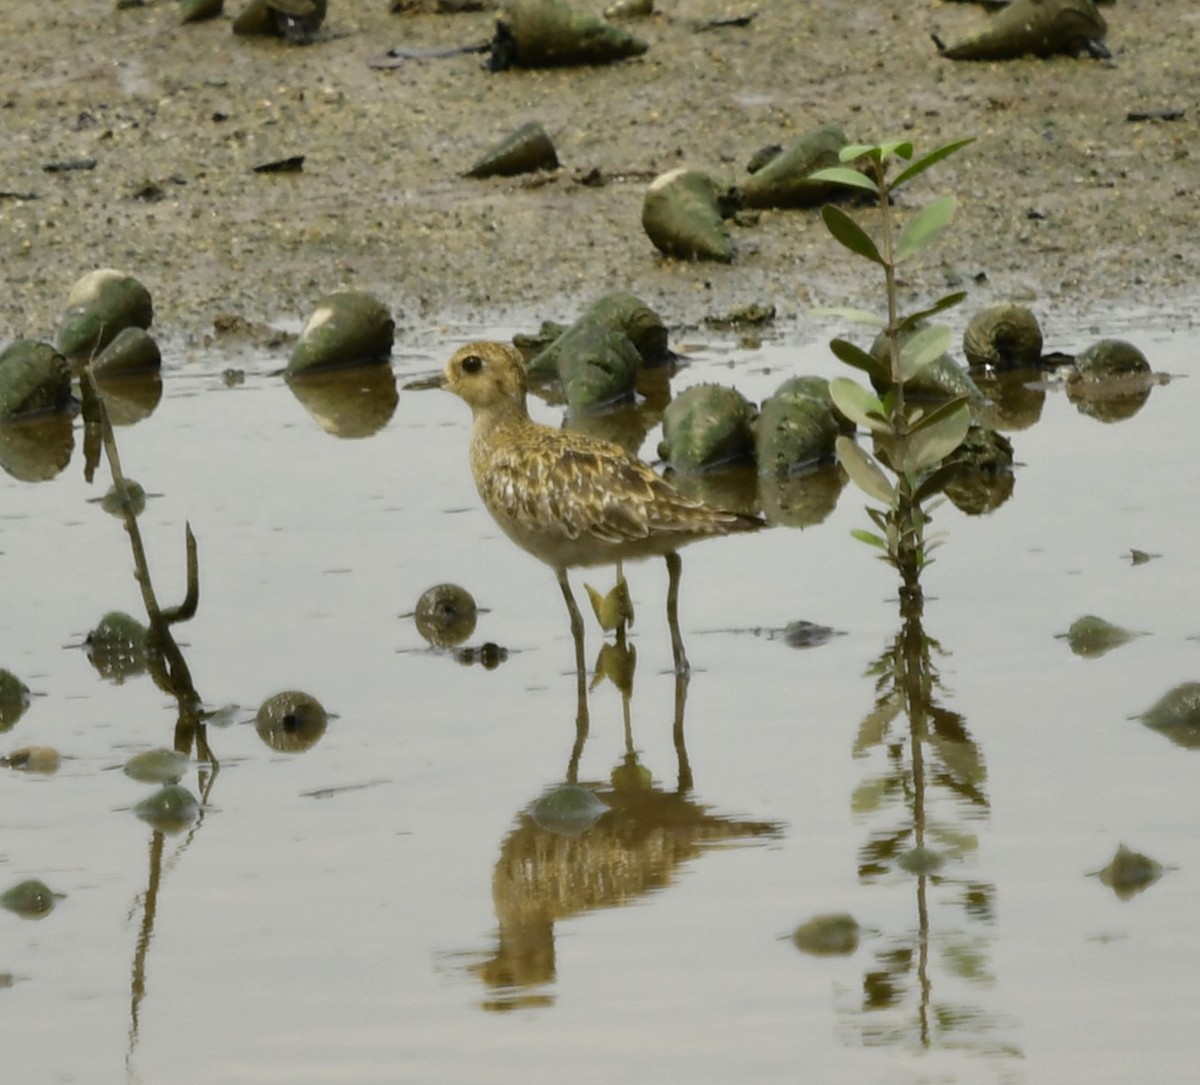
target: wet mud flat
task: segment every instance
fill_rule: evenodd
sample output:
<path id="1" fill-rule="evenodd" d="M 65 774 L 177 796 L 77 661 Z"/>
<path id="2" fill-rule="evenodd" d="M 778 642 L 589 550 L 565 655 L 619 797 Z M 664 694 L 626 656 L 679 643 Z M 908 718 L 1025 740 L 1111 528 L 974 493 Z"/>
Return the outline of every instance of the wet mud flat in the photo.
<path id="1" fill-rule="evenodd" d="M 109 3 L 11 1 L 0 12 L 0 32 L 23 45 L 0 77 L 5 136 L 0 156 L 0 244 L 6 260 L 0 338 L 51 337 L 69 285 L 92 267 L 115 266 L 141 277 L 154 295 L 156 335 L 202 345 L 221 316 L 299 324 L 319 295 L 343 287 L 373 292 L 393 310 L 399 342 L 424 348 L 442 320 L 497 327 L 540 318 L 568 319 L 607 290 L 633 290 L 678 328 L 753 301 L 775 304 L 783 321 L 801 321 L 809 304 L 870 303 L 878 290 L 869 270 L 840 255 L 814 211 L 768 211 L 734 230 L 736 256 L 729 266 L 668 260 L 658 254 L 640 227 L 644 189 L 657 174 L 683 165 L 735 180 L 756 150 L 833 120 L 855 141 L 907 136 L 921 149 L 970 135 L 979 142 L 913 187 L 913 207 L 937 191 L 957 192 L 962 202 L 953 230 L 904 283 L 915 299 L 958 286 L 971 291 L 970 306 L 1019 299 L 1069 326 L 1113 304 L 1168 313 L 1185 311 L 1200 270 L 1200 206 L 1194 198 L 1196 128 L 1194 67 L 1200 18 L 1186 3 L 1131 2 L 1104 6 L 1111 60 L 1055 58 L 964 64 L 939 58 L 930 34 L 954 41 L 988 17 L 976 4 L 762 3 L 753 7 L 706 0 L 661 0 L 654 16 L 628 25 L 650 45 L 643 56 L 608 66 L 488 72 L 478 54 L 411 60 L 381 71 L 369 63 L 390 47 L 423 51 L 489 40 L 495 12 L 391 14 L 386 3 L 333 2 L 319 41 L 304 48 L 230 33 L 236 2 L 216 21 L 184 26 L 167 0 L 119 11 Z M 525 177 L 476 180 L 461 176 L 485 148 L 527 120 L 540 122 L 556 144 L 561 169 Z M 257 174 L 255 166 L 303 156 L 297 170 Z M 746 25 L 699 29 L 705 20 L 753 13 Z"/>

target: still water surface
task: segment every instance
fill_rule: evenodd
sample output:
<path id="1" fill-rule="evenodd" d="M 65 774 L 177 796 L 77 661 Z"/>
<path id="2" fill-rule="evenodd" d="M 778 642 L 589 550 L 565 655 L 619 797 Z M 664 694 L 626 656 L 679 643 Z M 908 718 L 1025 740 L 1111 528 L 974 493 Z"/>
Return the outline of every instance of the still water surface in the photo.
<path id="1" fill-rule="evenodd" d="M 87 483 L 81 446 L 58 477 L 34 485 L 0 474 L 0 661 L 38 694 L 0 746 L 51 745 L 65 758 L 56 775 L 0 774 L 0 890 L 34 876 L 65 896 L 39 921 L 0 911 L 0 1031 L 6 1080 L 37 1082 L 607 1082 L 620 1078 L 659 1082 L 1192 1082 L 1200 1052 L 1196 756 L 1131 719 L 1177 683 L 1200 679 L 1196 419 L 1200 388 L 1186 377 L 1159 388 L 1130 420 L 1106 425 L 1079 412 L 1057 388 L 1012 438 L 1019 464 L 1011 497 L 989 516 L 938 515 L 949 536 L 925 582 L 931 713 L 921 743 L 887 697 L 886 661 L 901 628 L 892 573 L 848 534 L 866 523 L 861 496 L 848 488 L 824 523 L 699 544 L 685 552 L 681 614 L 694 674 L 685 690 L 671 676 L 662 562 L 630 566 L 637 668 L 629 701 L 607 680 L 589 694 L 590 729 L 580 749 L 569 625 L 552 574 L 505 540 L 477 504 L 466 461 L 468 410 L 448 394 L 402 392 L 392 418 L 367 438 L 333 437 L 275 375 L 280 360 L 181 351 L 167 358 L 162 402 L 146 420 L 116 430 L 124 469 L 153 495 L 139 522 L 159 599 L 172 605 L 185 595 L 185 522 L 199 541 L 200 608 L 175 634 L 203 704 L 227 710 L 206 727 L 214 764 L 194 760 L 182 783 L 205 798 L 202 818 L 181 834 L 158 834 L 130 811 L 150 790 L 119 771 L 131 753 L 172 743 L 179 706 L 146 675 L 103 681 L 79 645 L 108 610 L 143 614 L 126 531 L 95 502 L 111 482 L 103 462 Z M 760 401 L 789 375 L 838 372 L 823 343 L 752 347 L 696 336 L 701 345 L 673 387 L 717 379 Z M 427 648 L 408 616 L 424 589 L 444 580 L 464 585 L 485 609 L 468 644 L 503 646 L 508 658 L 491 670 Z M 259 739 L 253 716 L 267 696 L 304 689 L 336 715 L 307 752 L 279 753 Z M 590 830 L 571 836 L 540 827 L 529 813 L 541 794 L 572 776 L 611 807 Z M 864 931 L 852 955 L 813 956 L 796 949 L 790 932 L 816 914 L 850 912 Z M 1123 842 L 1170 868 L 1151 888 L 1124 901 L 1093 876 Z M 1147 634 L 1100 658 L 1078 658 L 1057 635 L 1087 612 Z M 1161 372 L 1190 374 L 1199 342 L 1194 327 L 1151 333 L 1124 328 Z M 440 328 L 427 355 L 397 353 L 398 381 L 435 369 L 472 331 Z M 791 647 L 782 630 L 803 620 L 837 631 L 816 647 Z M 921 876 L 900 861 L 920 837 L 943 864 Z M 1056 348 L 1079 348 L 1113 328 L 1090 327 Z M 592 569 L 574 583 L 610 587 L 611 573 Z M 221 372 L 244 365 L 245 383 L 227 388 Z M 588 659 L 603 641 L 589 614 Z"/>

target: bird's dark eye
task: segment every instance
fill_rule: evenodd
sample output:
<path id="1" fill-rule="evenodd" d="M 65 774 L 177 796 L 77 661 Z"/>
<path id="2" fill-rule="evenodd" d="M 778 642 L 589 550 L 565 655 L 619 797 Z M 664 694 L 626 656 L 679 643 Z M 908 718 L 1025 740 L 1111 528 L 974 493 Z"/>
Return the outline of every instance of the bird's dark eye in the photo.
<path id="1" fill-rule="evenodd" d="M 468 374 L 474 374 L 479 372 L 484 367 L 483 359 L 476 355 L 469 355 L 460 362 L 462 371 Z"/>

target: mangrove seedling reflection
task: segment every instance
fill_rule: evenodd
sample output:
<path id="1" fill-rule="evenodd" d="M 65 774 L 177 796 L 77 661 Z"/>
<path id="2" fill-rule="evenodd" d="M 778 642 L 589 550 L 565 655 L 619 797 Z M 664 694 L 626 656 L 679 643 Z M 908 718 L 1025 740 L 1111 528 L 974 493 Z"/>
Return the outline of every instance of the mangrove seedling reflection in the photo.
<path id="1" fill-rule="evenodd" d="M 860 819 L 886 822 L 873 830 L 859 853 L 859 875 L 863 884 L 912 882 L 915 920 L 909 929 L 884 935 L 863 977 L 864 999 L 854 1012 L 860 1031 L 872 1044 L 917 1042 L 921 1047 L 952 1046 L 1008 1056 L 1020 1054 L 996 1032 L 1007 1023 L 975 1005 L 947 1003 L 960 988 L 948 982 L 942 992 L 936 982 L 937 967 L 981 990 L 988 985 L 987 936 L 971 930 L 963 921 L 988 921 L 994 912 L 994 886 L 963 879 L 956 873 L 970 861 L 977 842 L 967 823 L 988 813 L 985 760 L 960 715 L 938 704 L 940 681 L 932 656 L 942 649 L 923 630 L 923 597 L 919 593 L 902 597 L 900 632 L 875 664 L 876 704 L 861 723 L 853 751 L 857 758 L 872 758 L 879 770 L 856 789 L 852 807 Z"/>

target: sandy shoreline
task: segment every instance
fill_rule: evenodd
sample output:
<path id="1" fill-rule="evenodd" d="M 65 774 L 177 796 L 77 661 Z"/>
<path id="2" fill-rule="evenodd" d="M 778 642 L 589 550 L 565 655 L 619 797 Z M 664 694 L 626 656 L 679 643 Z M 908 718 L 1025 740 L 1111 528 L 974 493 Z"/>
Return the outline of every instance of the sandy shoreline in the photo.
<path id="1" fill-rule="evenodd" d="M 606 67 L 489 73 L 476 55 L 410 62 L 387 72 L 367 63 L 387 47 L 432 48 L 489 39 L 494 15 L 392 15 L 383 0 L 331 0 L 326 39 L 305 49 L 232 35 L 229 18 L 182 27 L 173 1 L 117 12 L 110 2 L 9 0 L 0 13 L 0 33 L 23 44 L 0 75 L 5 137 L 0 159 L 0 240 L 7 284 L 0 303 L 0 338 L 51 338 L 68 288 L 85 271 L 107 264 L 137 274 L 155 295 L 156 333 L 166 341 L 202 344 L 222 312 L 257 322 L 300 322 L 323 292 L 346 286 L 376 293 L 396 314 L 398 341 L 420 351 L 442 321 L 485 327 L 533 317 L 566 320 L 609 289 L 637 292 L 674 327 L 754 301 L 771 303 L 800 336 L 809 304 L 870 304 L 877 292 L 868 268 L 842 256 L 814 212 L 767 212 L 754 227 L 733 230 L 739 254 L 731 266 L 681 263 L 660 258 L 639 227 L 645 176 L 686 164 L 732 181 L 755 150 L 833 119 L 854 139 L 909 137 L 922 149 L 973 134 L 979 142 L 914 187 L 908 206 L 948 190 L 963 201 L 955 225 L 931 258 L 908 270 L 913 303 L 962 286 L 972 309 L 1006 298 L 1025 301 L 1052 324 L 1119 307 L 1186 315 L 1200 284 L 1200 201 L 1195 196 L 1200 13 L 1184 2 L 1140 0 L 1105 6 L 1112 60 L 1032 59 L 983 65 L 939 60 L 928 34 L 955 39 L 987 18 L 975 4 L 759 0 L 751 26 L 698 33 L 692 21 L 743 10 L 716 0 L 658 0 L 659 15 L 631 25 L 651 45 L 645 57 Z M 563 169 L 531 179 L 466 180 L 460 175 L 489 144 L 527 119 L 540 121 L 555 141 Z M 306 156 L 300 173 L 260 175 L 252 166 L 292 155 Z M 1129 121 L 1131 110 L 1184 109 L 1179 121 Z M 46 172 L 46 164 L 93 159 L 94 168 Z"/>

